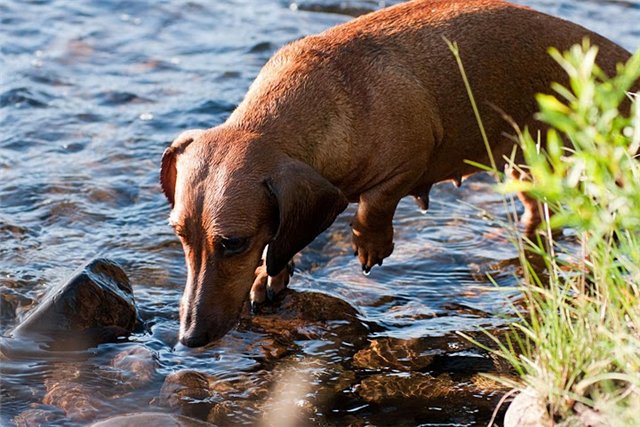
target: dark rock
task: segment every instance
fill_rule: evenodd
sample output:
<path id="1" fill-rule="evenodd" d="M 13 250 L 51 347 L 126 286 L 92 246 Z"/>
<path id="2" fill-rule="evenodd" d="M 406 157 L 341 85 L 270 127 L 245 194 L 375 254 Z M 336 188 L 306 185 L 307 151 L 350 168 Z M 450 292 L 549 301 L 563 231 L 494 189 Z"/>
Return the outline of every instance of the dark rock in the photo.
<path id="1" fill-rule="evenodd" d="M 192 418 L 179 415 L 174 415 L 161 413 L 145 412 L 122 415 L 109 418 L 92 424 L 91 427 L 121 427 L 142 426 L 165 427 L 189 427 L 212 426 L 212 424 Z"/>
<path id="2" fill-rule="evenodd" d="M 96 259 L 76 271 L 69 280 L 49 292 L 42 303 L 29 314 L 27 318 L 12 331 L 12 336 L 22 338 L 26 337 L 45 341 L 52 350 L 63 350 L 87 348 L 103 342 L 110 342 L 129 335 L 133 330 L 137 321 L 137 316 L 132 289 L 126 274 L 116 263 L 105 259 Z"/>

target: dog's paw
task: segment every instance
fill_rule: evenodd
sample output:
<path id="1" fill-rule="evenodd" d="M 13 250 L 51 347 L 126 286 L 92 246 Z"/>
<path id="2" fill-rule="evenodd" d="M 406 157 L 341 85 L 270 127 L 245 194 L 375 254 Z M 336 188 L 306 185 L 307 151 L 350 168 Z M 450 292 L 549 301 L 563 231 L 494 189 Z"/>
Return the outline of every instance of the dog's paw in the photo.
<path id="1" fill-rule="evenodd" d="M 371 232 L 366 229 L 354 225 L 352 228 L 352 246 L 354 251 L 354 255 L 358 256 L 360 262 L 364 273 L 368 274 L 374 265 L 382 265 L 383 260 L 391 254 L 394 248 L 393 237 L 393 229 L 390 225 L 388 229 Z"/>
<path id="2" fill-rule="evenodd" d="M 286 288 L 292 275 L 293 275 L 294 267 L 293 261 L 290 261 L 285 269 L 281 271 L 278 275 L 272 277 L 267 274 L 265 262 L 257 268 L 255 272 L 255 279 L 250 292 L 251 310 L 255 312 L 258 306 L 266 301 L 273 301 L 276 295 Z"/>

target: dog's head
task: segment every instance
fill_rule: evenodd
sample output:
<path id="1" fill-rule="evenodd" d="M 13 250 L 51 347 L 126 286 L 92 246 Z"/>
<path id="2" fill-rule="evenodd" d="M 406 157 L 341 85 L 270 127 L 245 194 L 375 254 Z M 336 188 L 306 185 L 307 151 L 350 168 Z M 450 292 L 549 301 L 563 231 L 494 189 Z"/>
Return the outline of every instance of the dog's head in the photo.
<path id="1" fill-rule="evenodd" d="M 266 264 L 269 275 L 275 275 L 284 269 L 291 258 L 331 224 L 339 213 L 347 207 L 347 201 L 342 192 L 305 163 L 292 159 L 255 134 L 223 126 L 207 130 L 184 131 L 163 154 L 160 179 L 162 188 L 172 207 L 170 222 L 183 245 L 188 273 L 186 285 L 180 306 L 180 341 L 187 346 L 201 346 L 222 336 L 237 322 L 253 282 L 255 272 L 267 244 Z"/>

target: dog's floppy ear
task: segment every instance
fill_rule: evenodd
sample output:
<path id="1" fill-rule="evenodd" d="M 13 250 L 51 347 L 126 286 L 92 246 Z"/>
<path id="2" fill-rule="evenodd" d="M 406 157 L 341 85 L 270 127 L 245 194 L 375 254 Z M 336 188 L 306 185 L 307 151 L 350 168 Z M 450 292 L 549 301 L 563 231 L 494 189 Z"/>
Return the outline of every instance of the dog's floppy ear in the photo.
<path id="1" fill-rule="evenodd" d="M 308 165 L 297 160 L 289 159 L 273 175 L 265 181 L 268 190 L 277 207 L 277 215 L 278 223 L 275 235 L 268 245 L 266 261 L 267 273 L 273 277 L 282 271 L 293 256 L 311 242 L 319 234 L 329 227 L 335 219 L 348 205 L 348 201 L 342 192 Z"/>
<path id="2" fill-rule="evenodd" d="M 161 162 L 160 182 L 162 189 L 172 208 L 175 202 L 174 196 L 175 194 L 175 185 L 177 176 L 176 161 L 177 155 L 181 152 L 199 135 L 204 131 L 201 130 L 190 130 L 184 132 L 177 137 L 170 146 L 164 151 Z"/>

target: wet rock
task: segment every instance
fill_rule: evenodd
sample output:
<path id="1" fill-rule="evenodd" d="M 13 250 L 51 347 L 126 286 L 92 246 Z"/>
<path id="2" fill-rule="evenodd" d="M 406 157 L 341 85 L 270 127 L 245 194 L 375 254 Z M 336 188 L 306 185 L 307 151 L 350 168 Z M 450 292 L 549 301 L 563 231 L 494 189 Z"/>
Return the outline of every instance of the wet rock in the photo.
<path id="1" fill-rule="evenodd" d="M 156 374 L 157 363 L 156 356 L 153 352 L 145 347 L 138 345 L 123 351 L 115 356 L 111 363 L 112 367 L 116 369 L 118 378 L 128 389 L 135 389 L 141 387 L 151 382 L 154 378 Z"/>
<path id="2" fill-rule="evenodd" d="M 313 292 L 298 292 L 291 290 L 287 290 L 281 299 L 272 305 L 264 307 L 260 314 L 245 319 L 245 327 L 273 336 L 285 341 L 290 341 L 302 339 L 312 340 L 333 337 L 337 340 L 344 341 L 354 345 L 363 343 L 369 329 L 359 320 L 359 312 L 348 303 L 338 298 L 326 294 Z"/>
<path id="3" fill-rule="evenodd" d="M 116 263 L 105 259 L 96 259 L 76 271 L 71 278 L 48 293 L 43 302 L 29 314 L 27 318 L 12 331 L 13 337 L 27 337 L 46 342 L 54 350 L 63 350 L 87 348 L 103 342 L 109 342 L 130 334 L 136 325 L 137 316 L 132 289 L 126 274 Z"/>
<path id="4" fill-rule="evenodd" d="M 112 417 L 92 424 L 91 427 L 121 427 L 142 426 L 165 427 L 188 427 L 213 426 L 209 423 L 185 416 L 160 413 L 145 412 L 129 414 Z"/>
<path id="5" fill-rule="evenodd" d="M 533 389 L 527 388 L 519 393 L 510 404 L 505 414 L 503 427 L 540 427 L 554 425 L 549 416 L 546 406 L 543 400 Z"/>

